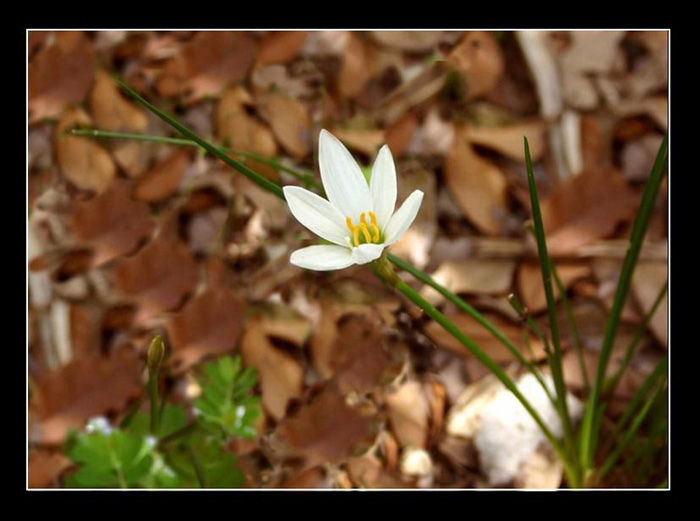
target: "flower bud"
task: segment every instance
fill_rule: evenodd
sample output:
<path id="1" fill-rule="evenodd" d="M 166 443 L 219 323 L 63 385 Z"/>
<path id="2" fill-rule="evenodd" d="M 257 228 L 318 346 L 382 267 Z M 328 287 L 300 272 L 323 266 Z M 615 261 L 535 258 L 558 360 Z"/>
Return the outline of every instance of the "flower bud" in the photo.
<path id="1" fill-rule="evenodd" d="M 148 352 L 148 366 L 149 372 L 154 373 L 158 371 L 163 361 L 165 354 L 165 348 L 164 343 L 161 336 L 159 335 L 154 337 L 150 345 Z"/>

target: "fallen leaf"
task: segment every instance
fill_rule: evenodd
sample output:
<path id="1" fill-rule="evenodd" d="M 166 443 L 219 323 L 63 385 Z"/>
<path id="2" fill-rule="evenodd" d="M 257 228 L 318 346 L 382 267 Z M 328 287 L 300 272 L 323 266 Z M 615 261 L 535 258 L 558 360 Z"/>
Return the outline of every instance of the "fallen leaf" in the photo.
<path id="1" fill-rule="evenodd" d="M 182 372 L 206 357 L 212 355 L 221 355 L 234 349 L 243 329 L 247 303 L 242 299 L 234 297 L 225 287 L 210 284 L 207 290 L 191 300 L 167 322 L 168 336 L 172 344 L 172 355 L 169 362 L 178 372 Z"/>
<path id="2" fill-rule="evenodd" d="M 667 265 L 660 263 L 641 263 L 637 264 L 632 281 L 632 290 L 636 299 L 640 305 L 642 312 L 646 315 L 650 312 L 653 304 L 667 279 Z M 666 348 L 668 340 L 667 336 L 668 328 L 668 291 L 660 303 L 656 311 L 649 322 L 649 327 L 655 338 Z"/>
<path id="3" fill-rule="evenodd" d="M 255 57 L 257 45 L 251 35 L 241 31 L 200 31 L 173 57 L 165 64 L 156 87 L 162 95 L 171 97 L 185 94 L 185 103 L 192 103 L 208 96 L 219 96 L 230 85 L 245 79 Z"/>
<path id="4" fill-rule="evenodd" d="M 466 101 L 473 100 L 491 92 L 500 80 L 505 69 L 505 58 L 498 42 L 491 33 L 482 31 L 468 31 L 457 46 L 451 51 L 447 58 L 448 63 L 456 69 L 466 79 Z"/>
<path id="5" fill-rule="evenodd" d="M 342 64 L 338 77 L 338 90 L 341 98 L 353 98 L 361 94 L 369 79 L 371 73 L 369 65 L 370 61 L 370 51 L 361 38 L 358 37 L 355 33 L 351 32 L 345 47 Z"/>
<path id="6" fill-rule="evenodd" d="M 426 448 L 429 432 L 430 406 L 421 382 L 409 380 L 392 393 L 384 396 L 389 420 L 393 432 L 401 446 L 405 448 L 410 447 Z"/>
<path id="7" fill-rule="evenodd" d="M 521 301 L 527 309 L 529 313 L 534 314 L 538 313 L 543 310 L 547 309 L 547 304 L 545 292 L 542 279 L 542 273 L 539 264 L 528 262 L 524 262 L 520 264 L 518 271 L 518 288 Z M 592 272 L 591 268 L 585 264 L 569 264 L 555 266 L 558 275 L 561 280 L 564 287 L 568 289 L 576 281 L 590 276 Z M 558 287 L 553 278 L 551 282 L 553 290 L 555 301 L 560 298 L 560 293 Z"/>
<path id="8" fill-rule="evenodd" d="M 419 122 L 417 116 L 412 112 L 408 112 L 402 117 L 386 129 L 385 135 L 385 139 L 390 149 L 395 160 L 401 158 L 408 148 L 415 134 L 419 127 Z"/>
<path id="9" fill-rule="evenodd" d="M 620 223 L 630 221 L 634 216 L 638 203 L 638 199 L 618 173 L 610 170 L 598 169 L 586 172 L 564 181 L 555 187 L 545 199 L 541 200 L 541 210 L 545 228 L 549 253 L 553 255 L 564 255 L 592 242 L 610 236 Z"/>
<path id="10" fill-rule="evenodd" d="M 310 151 L 310 131 L 311 121 L 306 107 L 302 102 L 279 93 L 272 93 L 259 98 L 256 105 L 262 117 L 269 123 L 273 133 L 283 147 L 288 153 L 297 158 L 304 158 Z"/>
<path id="11" fill-rule="evenodd" d="M 144 363 L 129 350 L 119 349 L 108 358 L 100 357 L 89 357 L 77 359 L 55 371 L 48 373 L 39 379 L 36 400 L 40 421 L 40 442 L 45 445 L 57 445 L 62 443 L 67 432 L 71 428 L 82 429 L 87 419 L 96 415 L 102 415 L 111 410 L 120 411 L 129 400 L 139 395 L 142 391 L 141 375 Z"/>
<path id="12" fill-rule="evenodd" d="M 157 164 L 141 176 L 134 191 L 134 198 L 148 202 L 159 202 L 167 199 L 171 196 L 176 193 L 180 186 L 182 180 L 191 161 L 189 152 L 185 150 L 177 150 L 164 160 Z"/>
<path id="13" fill-rule="evenodd" d="M 274 31 L 267 34 L 260 42 L 255 63 L 257 67 L 272 64 L 285 64 L 290 62 L 299 54 L 305 43 L 310 31 Z"/>
<path id="14" fill-rule="evenodd" d="M 71 227 L 80 241 L 84 241 L 93 248 L 92 266 L 99 266 L 123 255 L 131 254 L 153 233 L 154 224 L 150 217 L 148 207 L 144 204 L 131 199 L 126 183 L 116 181 L 104 192 L 89 200 L 76 202 L 70 217 Z"/>
<path id="15" fill-rule="evenodd" d="M 89 138 L 69 135 L 66 131 L 78 125 L 85 126 L 92 126 L 92 122 L 87 114 L 81 108 L 72 108 L 64 112 L 56 127 L 55 136 L 55 147 L 58 165 L 62 174 L 79 189 L 90 190 L 101 193 L 107 189 L 117 174 L 117 169 L 109 153 L 94 141 Z"/>
<path id="16" fill-rule="evenodd" d="M 443 31 L 370 31 L 372 37 L 381 44 L 398 50 L 412 52 L 427 52 L 435 49 L 437 45 L 443 38 Z"/>
<path id="17" fill-rule="evenodd" d="M 449 313 L 448 318 L 468 337 L 475 343 L 489 356 L 497 363 L 506 363 L 516 361 L 515 355 L 485 328 L 469 315 L 465 313 Z M 535 356 L 532 357 L 523 340 L 525 329 L 510 322 L 492 313 L 481 313 L 499 330 L 516 346 L 526 359 L 538 361 L 545 358 L 544 344 L 537 338 L 528 333 L 529 342 Z M 430 322 L 425 329 L 426 333 L 439 345 L 467 358 L 473 358 L 472 352 L 435 322 Z"/>
<path id="18" fill-rule="evenodd" d="M 41 488 L 54 488 L 58 483 L 58 479 L 61 473 L 72 466 L 72 461 L 60 452 L 55 452 L 43 449 L 34 449 L 29 452 L 28 463 L 28 488 L 32 489 Z"/>
<path id="19" fill-rule="evenodd" d="M 546 150 L 546 128 L 544 122 L 540 120 L 532 120 L 506 126 L 490 127 L 470 127 L 466 137 L 472 145 L 484 146 L 497 152 L 511 159 L 525 163 L 523 138 L 527 136 L 532 162 L 540 161 Z"/>
<path id="20" fill-rule="evenodd" d="M 57 31 L 46 37 L 51 43 L 39 51 L 28 64 L 29 124 L 35 123 L 45 118 L 56 118 L 70 105 L 82 103 L 92 84 L 95 55 L 90 39 L 84 32 L 72 31 Z M 31 34 L 48 34 L 42 31 Z"/>
<path id="21" fill-rule="evenodd" d="M 366 416 L 354 408 L 349 406 L 338 390 L 331 386 L 325 386 L 300 407 L 296 413 L 283 419 L 278 426 L 276 437 L 280 452 L 289 452 L 294 455 L 304 458 L 304 468 L 310 468 L 322 463 L 339 463 L 370 446 L 376 433 L 370 416 Z"/>
<path id="22" fill-rule="evenodd" d="M 148 119 L 145 112 L 133 103 L 122 96 L 119 88 L 106 71 L 100 71 L 96 74 L 95 82 L 90 95 L 90 102 L 91 114 L 96 126 L 101 129 L 114 131 L 143 133 L 148 125 Z"/>
<path id="23" fill-rule="evenodd" d="M 294 358 L 273 345 L 269 331 L 269 319 L 265 319 L 259 316 L 253 316 L 247 324 L 240 345 L 240 350 L 245 364 L 256 368 L 258 372 L 262 395 L 262 402 L 265 409 L 276 421 L 284 417 L 289 400 L 300 397 L 302 393 L 304 384 L 304 370 L 300 363 Z"/>
<path id="24" fill-rule="evenodd" d="M 465 216 L 482 231 L 490 235 L 499 235 L 501 215 L 507 215 L 507 183 L 505 175 L 498 166 L 476 154 L 469 145 L 465 143 L 466 136 L 461 133 L 466 130 L 460 130 L 453 143 L 452 148 L 445 162 L 443 169 L 447 186 Z"/>
<path id="25" fill-rule="evenodd" d="M 188 249 L 184 244 L 166 237 L 162 234 L 145 246 L 133 257 L 122 259 L 114 268 L 112 274 L 116 290 L 127 298 L 136 302 L 139 306 L 135 321 L 141 322 L 165 311 L 169 311 L 179 306 L 187 294 L 195 289 L 198 279 L 198 270 L 197 263 Z"/>
<path id="26" fill-rule="evenodd" d="M 384 130 L 380 129 L 346 129 L 334 127 L 330 131 L 347 146 L 351 150 L 361 153 L 374 160 L 379 149 L 386 142 Z"/>
<path id="27" fill-rule="evenodd" d="M 516 266 L 516 261 L 507 259 L 469 259 L 462 261 L 444 261 L 431 276 L 438 283 L 453 293 L 458 294 L 474 294 L 503 295 L 510 290 Z M 445 298 L 427 284 L 421 291 L 421 295 L 434 305 L 441 303 Z"/>

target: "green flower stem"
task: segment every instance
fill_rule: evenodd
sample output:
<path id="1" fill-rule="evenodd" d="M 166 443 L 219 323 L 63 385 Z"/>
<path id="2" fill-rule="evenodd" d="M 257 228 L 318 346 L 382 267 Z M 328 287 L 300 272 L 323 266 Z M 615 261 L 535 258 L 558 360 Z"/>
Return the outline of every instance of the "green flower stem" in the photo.
<path id="1" fill-rule="evenodd" d="M 547 249 L 544 228 L 534 175 L 528 140 L 524 137 L 524 146 L 528 181 L 532 210 L 534 229 L 537 241 L 538 252 L 549 317 L 551 337 L 554 352 L 550 358 L 550 367 L 555 388 L 562 421 L 565 441 L 568 449 L 572 454 L 575 450 L 575 438 L 566 400 L 567 391 L 563 376 L 561 347 L 555 301 L 552 284 L 552 264 Z"/>
<path id="2" fill-rule="evenodd" d="M 581 429 L 580 460 L 585 468 L 590 467 L 594 455 L 596 451 L 597 435 L 594 431 L 594 416 L 599 406 L 599 402 L 607 367 L 621 316 L 623 307 L 628 295 L 632 277 L 639 255 L 643 241 L 664 174 L 667 150 L 667 136 L 664 136 L 642 198 L 641 204 L 633 225 L 629 246 L 624 260 L 613 303 L 605 328 L 603 343 L 601 348 L 597 372 L 592 392 L 587 402 Z"/>
<path id="3" fill-rule="evenodd" d="M 152 435 L 156 435 L 159 429 L 159 410 L 158 387 L 158 371 L 149 371 L 148 387 L 150 399 L 150 431 Z"/>
<path id="4" fill-rule="evenodd" d="M 373 266 L 376 274 L 388 285 L 399 291 L 445 329 L 449 333 L 462 343 L 479 361 L 489 369 L 520 402 L 528 412 L 547 438 L 565 466 L 567 476 L 570 486 L 574 487 L 578 485 L 577 473 L 556 438 L 541 418 L 538 413 L 520 391 L 517 386 L 505 371 L 451 321 L 410 286 L 393 273 L 387 257 L 382 256 Z"/>
<path id="5" fill-rule="evenodd" d="M 667 292 L 668 282 L 666 281 L 653 303 L 651 308 L 636 331 L 634 336 L 626 350 L 625 356 L 620 366 L 612 377 L 605 381 L 603 388 L 603 393 L 609 397 L 613 394 L 619 382 L 624 371 L 629 364 L 639 343 L 645 332 L 650 321 Z"/>
<path id="6" fill-rule="evenodd" d="M 130 96 L 143 106 L 173 127 L 176 130 L 239 172 L 264 189 L 284 199 L 284 195 L 281 187 L 276 183 L 261 176 L 242 163 L 233 159 L 216 146 L 198 136 L 171 116 L 148 102 L 130 87 L 119 79 L 114 78 L 118 85 Z"/>
<path id="7" fill-rule="evenodd" d="M 87 129 L 77 128 L 69 130 L 71 134 L 77 136 L 99 138 L 127 139 L 132 140 L 179 146 L 202 147 L 198 143 L 190 139 L 157 136 L 141 134 L 126 133 L 94 129 Z M 223 152 L 254 160 L 290 174 L 301 181 L 307 186 L 322 191 L 323 189 L 322 185 L 315 179 L 313 174 L 309 172 L 301 172 L 285 165 L 275 159 L 267 158 L 251 152 L 242 151 L 222 146 L 216 147 Z"/>
<path id="8" fill-rule="evenodd" d="M 196 428 L 198 424 L 195 421 L 173 432 L 167 436 L 161 439 L 158 443 L 158 448 L 161 449 L 165 447 L 169 444 L 183 437 L 185 437 L 192 433 Z"/>
<path id="9" fill-rule="evenodd" d="M 200 488 L 207 488 L 206 480 L 203 467 L 199 458 L 194 450 L 191 446 L 188 446 L 188 450 L 194 467 Z"/>

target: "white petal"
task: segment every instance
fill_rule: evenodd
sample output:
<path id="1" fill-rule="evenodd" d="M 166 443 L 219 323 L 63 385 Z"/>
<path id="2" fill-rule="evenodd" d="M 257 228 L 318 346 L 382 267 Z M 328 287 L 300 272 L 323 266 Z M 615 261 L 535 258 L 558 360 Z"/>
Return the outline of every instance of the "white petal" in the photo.
<path id="1" fill-rule="evenodd" d="M 390 219 L 384 232 L 386 244 L 392 244 L 398 241 L 413 222 L 421 205 L 424 193 L 419 190 L 414 190 L 409 196 L 394 215 Z"/>
<path id="2" fill-rule="evenodd" d="M 360 213 L 372 210 L 368 184 L 359 166 L 350 153 L 340 141 L 325 129 L 320 132 L 319 143 L 319 167 L 324 188 L 329 201 L 338 208 L 344 217 L 350 217 L 354 221 L 359 220 Z"/>
<path id="3" fill-rule="evenodd" d="M 290 263 L 303 268 L 312 270 L 323 271 L 333 270 L 345 268 L 353 264 L 352 254 L 350 248 L 331 245 L 314 245 L 294 251 L 290 258 Z"/>
<path id="4" fill-rule="evenodd" d="M 366 243 L 352 249 L 352 261 L 356 264 L 365 264 L 374 260 L 375 260 L 381 256 L 382 252 L 387 245 L 385 244 L 380 244 Z"/>
<path id="5" fill-rule="evenodd" d="M 317 235 L 329 241 L 342 246 L 346 246 L 346 238 L 349 232 L 343 223 L 345 219 L 340 213 L 338 209 L 329 202 L 316 194 L 302 188 L 294 186 L 285 186 L 283 192 L 291 212 L 300 223 Z"/>
<path id="6" fill-rule="evenodd" d="M 376 158 L 372 168 L 372 173 L 370 181 L 370 196 L 372 200 L 373 211 L 376 215 L 379 229 L 383 231 L 390 218 L 394 211 L 397 195 L 397 184 L 395 163 L 388 145 L 384 145 L 380 150 Z"/>

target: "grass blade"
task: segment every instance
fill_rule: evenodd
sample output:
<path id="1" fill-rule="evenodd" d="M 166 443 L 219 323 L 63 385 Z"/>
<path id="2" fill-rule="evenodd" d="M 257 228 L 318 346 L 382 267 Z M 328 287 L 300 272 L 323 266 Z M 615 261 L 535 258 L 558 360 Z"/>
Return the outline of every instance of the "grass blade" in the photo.
<path id="1" fill-rule="evenodd" d="M 629 245 L 623 264 L 612 307 L 606 325 L 596 377 L 592 392 L 587 402 L 583 420 L 580 451 L 580 459 L 586 468 L 590 466 L 596 449 L 594 426 L 594 412 L 597 410 L 606 371 L 624 304 L 627 298 L 633 273 L 638 259 L 642 244 L 659 190 L 662 182 L 667 152 L 667 136 L 664 136 L 643 195 L 639 210 L 634 222 Z"/>

